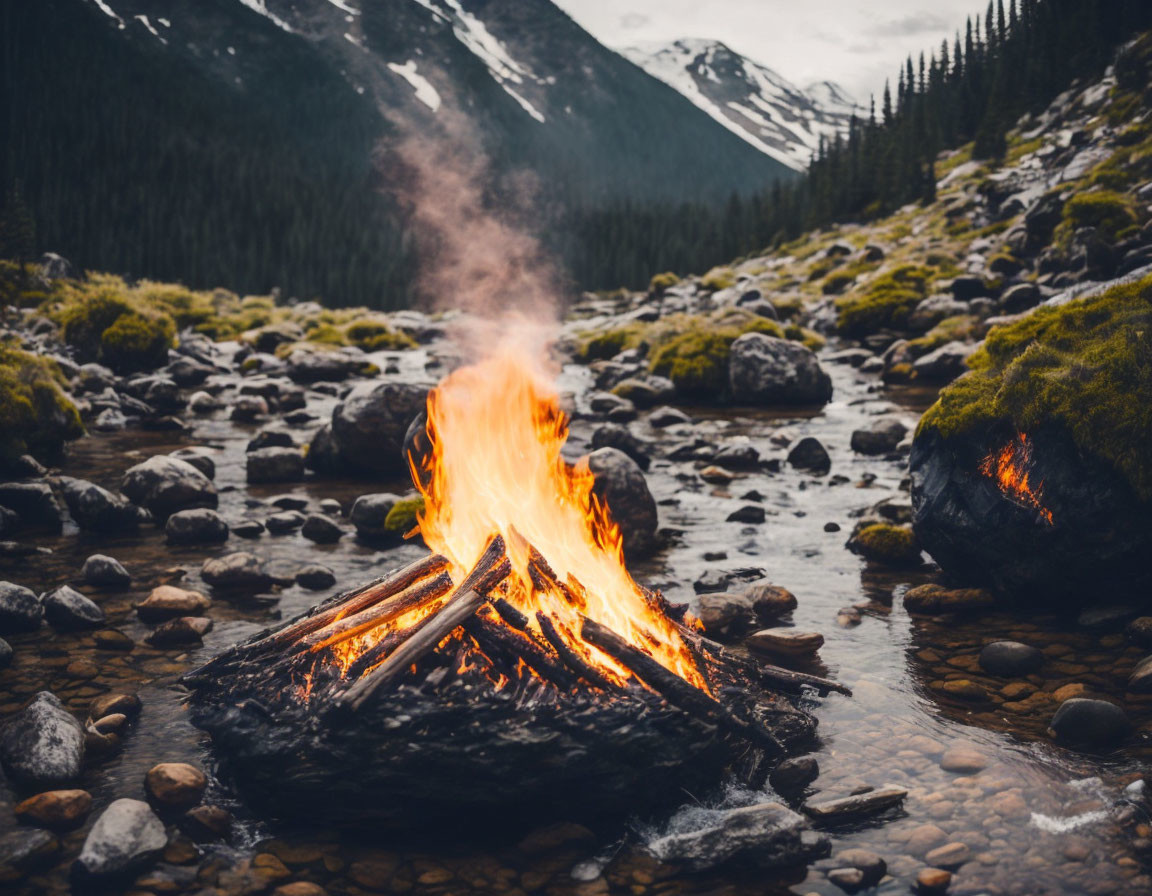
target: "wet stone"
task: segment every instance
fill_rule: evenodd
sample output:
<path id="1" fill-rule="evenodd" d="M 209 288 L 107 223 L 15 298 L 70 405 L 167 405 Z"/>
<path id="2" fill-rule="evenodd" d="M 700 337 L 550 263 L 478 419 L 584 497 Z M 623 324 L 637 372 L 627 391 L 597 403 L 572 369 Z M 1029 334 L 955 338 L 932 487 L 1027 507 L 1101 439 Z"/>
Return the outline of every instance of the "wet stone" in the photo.
<path id="1" fill-rule="evenodd" d="M 165 847 L 167 838 L 163 824 L 148 805 L 142 801 L 122 798 L 111 803 L 95 822 L 86 839 L 79 857 L 73 868 L 73 875 L 79 879 L 107 878 L 126 874 L 145 866 L 155 859 Z"/>
<path id="2" fill-rule="evenodd" d="M 200 769 L 185 763 L 161 763 L 149 770 L 145 777 L 145 789 L 151 799 L 168 808 L 188 808 L 199 802 L 207 785 L 207 778 Z"/>
<path id="3" fill-rule="evenodd" d="M 867 887 L 876 885 L 884 876 L 887 872 L 887 864 L 881 856 L 869 850 L 857 848 L 851 848 L 842 851 L 835 856 L 835 861 L 849 868 L 859 871 L 861 875 L 860 884 Z"/>
<path id="4" fill-rule="evenodd" d="M 14 656 L 14 651 L 5 639 L 0 638 L 0 670 L 7 668 L 11 663 Z"/>
<path id="5" fill-rule="evenodd" d="M 149 623 L 156 623 L 183 616 L 200 615 L 211 606 L 211 600 L 199 592 L 168 585 L 162 585 L 153 589 L 145 600 L 135 606 L 137 614 L 142 621 Z"/>
<path id="6" fill-rule="evenodd" d="M 271 515 L 264 521 L 269 532 L 273 534 L 284 534 L 300 528 L 304 523 L 306 518 L 301 512 L 294 510 L 289 510 Z"/>
<path id="7" fill-rule="evenodd" d="M 1152 693 L 1152 655 L 1141 660 L 1134 668 L 1128 682 L 1128 692 L 1142 694 Z"/>
<path id="8" fill-rule="evenodd" d="M 170 544 L 212 544 L 226 541 L 229 534 L 229 527 L 223 518 L 214 510 L 206 508 L 195 508 L 176 512 L 169 516 L 165 524 L 165 536 Z"/>
<path id="9" fill-rule="evenodd" d="M 230 833 L 233 821 L 232 814 L 226 809 L 216 806 L 201 805 L 191 809 L 182 817 L 180 827 L 189 837 L 198 842 L 206 842 L 227 839 Z"/>
<path id="10" fill-rule="evenodd" d="M 967 775 L 976 773 L 986 769 L 989 763 L 986 756 L 974 748 L 966 745 L 955 745 L 946 750 L 940 760 L 939 767 L 945 771 Z"/>
<path id="11" fill-rule="evenodd" d="M 745 642 L 749 648 L 764 653 L 789 657 L 802 657 L 814 655 L 824 645 L 824 638 L 820 633 L 799 631 L 792 629 L 779 628 L 762 630 L 751 634 Z"/>
<path id="12" fill-rule="evenodd" d="M 763 507 L 756 505 L 746 505 L 728 515 L 727 521 L 754 524 L 762 524 L 766 518 L 766 513 Z"/>
<path id="13" fill-rule="evenodd" d="M 49 786 L 72 782 L 79 776 L 84 747 L 83 731 L 78 721 L 66 711 L 58 698 L 50 692 L 41 691 L 26 707 L 7 720 L 0 734 L 0 762 L 11 780 L 30 786 Z"/>
<path id="14" fill-rule="evenodd" d="M 869 792 L 837 799 L 804 803 L 803 811 L 817 822 L 833 824 L 846 820 L 878 814 L 902 803 L 908 794 L 907 790 L 896 787 L 885 787 Z"/>
<path id="15" fill-rule="evenodd" d="M 1022 643 L 1013 641 L 998 641 L 985 645 L 979 656 L 979 666 L 991 674 L 1003 677 L 1014 677 L 1028 675 L 1038 670 L 1043 663 L 1045 657 L 1038 649 Z"/>
<path id="16" fill-rule="evenodd" d="M 40 626 L 44 613 L 43 606 L 35 593 L 24 587 L 7 582 L 0 582 L 0 634 L 6 634 L 33 631 Z"/>
<path id="17" fill-rule="evenodd" d="M 930 865 L 950 870 L 954 870 L 969 861 L 971 857 L 971 852 L 968 846 L 961 842 L 951 842 L 930 851 L 925 855 L 925 861 Z"/>
<path id="18" fill-rule="evenodd" d="M 256 538 L 265 532 L 265 526 L 258 521 L 252 520 L 242 520 L 234 525 L 231 530 L 234 535 L 244 538 Z"/>
<path id="19" fill-rule="evenodd" d="M 64 585 L 44 595 L 41 600 L 46 618 L 50 625 L 59 630 L 72 630 L 100 626 L 105 622 L 104 610 L 87 597 L 69 586 Z"/>
<path id="20" fill-rule="evenodd" d="M 790 451 L 787 457 L 788 463 L 800 470 L 820 474 L 827 473 L 831 467 L 831 460 L 827 451 L 819 440 L 809 436 L 801 439 Z"/>
<path id="21" fill-rule="evenodd" d="M 319 544 L 328 544 L 335 543 L 343 536 L 344 532 L 337 522 L 327 515 L 315 513 L 309 515 L 305 520 L 301 529 L 301 534 L 309 540 Z"/>
<path id="22" fill-rule="evenodd" d="M 222 557 L 206 560 L 201 569 L 201 578 L 212 587 L 223 590 L 246 590 L 255 592 L 265 589 L 271 584 L 271 579 L 262 560 L 249 552 L 236 552 Z"/>
<path id="23" fill-rule="evenodd" d="M 1049 725 L 1059 740 L 1072 745 L 1091 748 L 1101 748 L 1113 746 L 1123 740 L 1131 730 L 1131 724 L 1123 709 L 1108 701 L 1086 698 L 1074 698 L 1063 701 Z"/>
<path id="24" fill-rule="evenodd" d="M 139 714 L 142 708 L 142 703 L 136 694 L 110 693 L 97 698 L 93 701 L 89 709 L 89 717 L 97 719 L 113 714 L 122 714 L 132 719 Z"/>
<path id="25" fill-rule="evenodd" d="M 14 808 L 14 814 L 24 822 L 55 830 L 67 830 L 77 826 L 88 814 L 92 806 L 92 796 L 86 791 L 77 789 L 49 791 L 38 794 L 20 802 Z"/>
<path id="26" fill-rule="evenodd" d="M 101 554 L 94 554 L 86 559 L 81 570 L 80 575 L 83 582 L 93 587 L 120 590 L 128 588 L 131 583 L 131 576 L 122 564 L 114 558 Z"/>
<path id="27" fill-rule="evenodd" d="M 145 638 L 146 642 L 154 647 L 165 648 L 191 646 L 196 646 L 202 643 L 202 636 L 213 628 L 213 621 L 206 617 L 185 616 L 172 619 L 162 624 Z"/>
<path id="28" fill-rule="evenodd" d="M 19 879 L 25 872 L 47 865 L 60 850 L 60 844 L 56 837 L 46 830 L 34 829 L 12 831 L 0 837 L 0 881 Z"/>
<path id="29" fill-rule="evenodd" d="M 770 773 L 769 782 L 774 790 L 784 796 L 792 796 L 800 793 L 819 776 L 819 766 L 815 757 L 803 756 L 782 760 Z"/>
<path id="30" fill-rule="evenodd" d="M 299 569 L 296 573 L 295 578 L 297 584 L 309 590 L 322 590 L 331 587 L 336 584 L 337 579 L 333 571 L 324 565 L 312 564 Z"/>
<path id="31" fill-rule="evenodd" d="M 926 868 L 919 872 L 916 879 L 916 891 L 924 896 L 939 896 L 947 891 L 951 883 L 952 875 L 946 870 L 935 868 Z"/>
<path id="32" fill-rule="evenodd" d="M 909 589 L 903 596 L 904 607 L 908 612 L 929 615 L 958 612 L 968 612 L 989 609 L 995 606 L 995 600 L 991 593 L 982 589 L 947 589 L 935 584 L 926 584 Z"/>
<path id="33" fill-rule="evenodd" d="M 795 610 L 798 605 L 797 597 L 788 589 L 772 584 L 764 579 L 747 584 L 743 594 L 752 601 L 753 608 L 757 616 L 763 620 L 774 620 Z"/>

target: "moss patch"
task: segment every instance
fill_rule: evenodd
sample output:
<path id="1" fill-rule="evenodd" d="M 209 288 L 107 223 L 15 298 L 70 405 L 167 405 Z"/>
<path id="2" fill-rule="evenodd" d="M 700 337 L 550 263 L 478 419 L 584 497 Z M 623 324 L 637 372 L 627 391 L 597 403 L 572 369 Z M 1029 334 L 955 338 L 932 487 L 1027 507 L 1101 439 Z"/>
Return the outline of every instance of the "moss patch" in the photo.
<path id="1" fill-rule="evenodd" d="M 1098 190 L 1091 192 L 1075 194 L 1065 203 L 1062 222 L 1055 237 L 1057 242 L 1066 242 L 1074 231 L 1083 227 L 1094 227 L 1108 238 L 1114 241 L 1136 226 L 1138 219 L 1132 202 L 1126 196 L 1111 190 Z"/>
<path id="2" fill-rule="evenodd" d="M 64 441 L 78 438 L 84 431 L 77 409 L 61 389 L 64 379 L 56 364 L 48 360 L 6 345 L 0 345 L 0 460 L 9 461 L 24 453 L 50 453 L 58 450 Z"/>
<path id="3" fill-rule="evenodd" d="M 673 272 L 664 272 L 654 275 L 651 279 L 649 285 L 649 292 L 653 295 L 661 295 L 668 289 L 681 283 L 679 276 Z"/>
<path id="4" fill-rule="evenodd" d="M 1024 431 L 1054 422 L 1064 425 L 1081 451 L 1110 463 L 1144 500 L 1152 499 L 1152 453 L 1146 448 L 1152 428 L 1152 275 L 1137 282 L 1118 286 L 1100 295 L 1070 302 L 1058 307 L 1042 307 L 1019 321 L 991 329 L 982 347 L 968 361 L 973 371 L 948 386 L 921 420 L 917 433 L 932 430 L 950 438 L 999 421 Z"/>
<path id="5" fill-rule="evenodd" d="M 920 563 L 920 547 L 915 535 L 910 527 L 893 525 L 885 523 L 875 523 L 860 530 L 850 542 L 851 549 L 870 561 L 892 566 L 906 566 Z"/>
<path id="6" fill-rule="evenodd" d="M 842 335 L 859 338 L 885 328 L 904 328 L 909 316 L 919 302 L 927 297 L 929 283 L 935 272 L 926 266 L 907 264 L 895 268 L 874 279 L 860 291 L 853 292 L 837 301 L 837 328 Z"/>
<path id="7" fill-rule="evenodd" d="M 717 321 L 715 326 L 691 327 L 667 339 L 652 350 L 650 366 L 652 373 L 670 378 L 681 395 L 714 399 L 726 390 L 728 360 L 732 343 L 744 333 L 758 332 L 783 338 L 785 333 L 776 322 L 764 318 L 754 317 L 741 318 L 730 314 L 726 320 Z"/>
<path id="8" fill-rule="evenodd" d="M 418 515 L 424 511 L 424 497 L 417 497 L 396 502 L 386 516 L 384 523 L 385 530 L 392 535 L 402 536 L 413 529 L 418 523 Z"/>

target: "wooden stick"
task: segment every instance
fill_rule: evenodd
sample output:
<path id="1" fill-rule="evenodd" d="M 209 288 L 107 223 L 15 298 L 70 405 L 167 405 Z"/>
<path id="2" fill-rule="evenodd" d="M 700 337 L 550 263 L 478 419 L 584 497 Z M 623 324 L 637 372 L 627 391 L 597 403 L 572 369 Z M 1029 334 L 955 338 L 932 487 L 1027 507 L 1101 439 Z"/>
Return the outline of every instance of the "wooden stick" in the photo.
<path id="1" fill-rule="evenodd" d="M 555 659 L 526 634 L 510 627 L 488 620 L 477 614 L 464 622 L 464 628 L 477 642 L 486 654 L 503 653 L 513 661 L 521 659 L 544 680 L 564 690 L 569 690 L 575 686 L 576 678 L 562 663 L 559 658 Z"/>
<path id="2" fill-rule="evenodd" d="M 786 752 L 784 747 L 776 737 L 762 725 L 735 716 L 729 709 L 709 695 L 666 668 L 652 657 L 635 647 L 609 628 L 587 617 L 582 617 L 582 637 L 620 662 L 670 703 L 691 714 L 740 734 L 779 754 Z"/>
<path id="3" fill-rule="evenodd" d="M 505 543 L 498 534 L 490 542 L 473 569 L 447 599 L 439 611 L 426 617 L 407 630 L 407 639 L 380 665 L 360 679 L 336 699 L 338 704 L 357 710 L 379 689 L 407 670 L 409 666 L 431 651 L 449 634 L 475 613 L 486 598 L 486 593 L 511 572 L 511 564 L 505 555 Z"/>
<path id="4" fill-rule="evenodd" d="M 530 579 L 538 592 L 545 592 L 551 590 L 559 593 L 568 603 L 579 611 L 583 611 L 586 607 L 586 600 L 565 583 L 560 581 L 557 575 L 545 558 L 535 547 L 529 545 L 529 558 L 527 567 Z"/>
<path id="5" fill-rule="evenodd" d="M 545 638 L 569 668 L 578 676 L 593 686 L 602 690 L 616 691 L 621 688 L 589 663 L 576 651 L 570 646 L 561 633 L 558 626 L 548 614 L 541 610 L 536 613 L 536 619 Z"/>
<path id="6" fill-rule="evenodd" d="M 348 615 L 326 627 L 312 633 L 297 641 L 293 648 L 300 651 L 318 650 L 349 639 L 394 620 L 417 608 L 441 597 L 450 591 L 453 583 L 447 572 L 443 572 L 433 578 L 424 580 L 358 613 Z"/>

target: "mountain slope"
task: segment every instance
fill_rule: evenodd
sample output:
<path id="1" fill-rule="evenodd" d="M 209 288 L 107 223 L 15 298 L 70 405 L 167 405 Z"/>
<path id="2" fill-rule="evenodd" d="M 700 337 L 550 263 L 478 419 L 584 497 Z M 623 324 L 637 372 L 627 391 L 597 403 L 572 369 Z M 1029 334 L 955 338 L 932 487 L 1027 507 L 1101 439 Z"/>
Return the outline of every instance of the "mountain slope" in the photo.
<path id="1" fill-rule="evenodd" d="M 713 202 L 759 190 L 790 171 L 720 126 L 680 95 L 598 43 L 555 6 L 535 0 L 278 0 L 200 0 L 192 6 L 175 0 L 41 0 L 28 4 L 5 4 L 0 15 L 0 105 L 5 121 L 0 149 L 0 189 L 19 182 L 36 216 L 40 247 L 62 251 L 83 266 L 187 281 L 201 287 L 224 281 L 251 292 L 281 286 L 290 293 L 339 303 L 402 304 L 412 266 L 403 216 L 381 189 L 400 173 L 373 167 L 381 142 L 405 135 L 437 140 L 465 160 L 484 152 L 496 176 L 488 194 L 507 197 L 502 179 L 528 169 L 539 184 L 536 223 L 548 242 L 562 242 L 565 214 L 609 201 L 695 200 Z"/>
<path id="2" fill-rule="evenodd" d="M 802 91 L 772 70 L 738 54 L 719 41 L 686 38 L 667 44 L 645 44 L 624 49 L 623 54 L 646 71 L 679 91 L 718 122 L 771 157 L 798 171 L 806 167 L 821 138 L 846 133 L 852 114 L 861 111 L 843 89 L 832 82 L 821 81 Z"/>

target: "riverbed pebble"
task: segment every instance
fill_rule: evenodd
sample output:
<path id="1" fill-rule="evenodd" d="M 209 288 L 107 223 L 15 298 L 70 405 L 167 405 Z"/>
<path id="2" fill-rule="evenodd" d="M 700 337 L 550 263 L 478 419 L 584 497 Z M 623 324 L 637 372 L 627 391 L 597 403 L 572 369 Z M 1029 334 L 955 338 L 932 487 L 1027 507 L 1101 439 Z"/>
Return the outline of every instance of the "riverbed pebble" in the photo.
<path id="1" fill-rule="evenodd" d="M 207 779 L 203 771 L 187 763 L 172 762 L 158 764 L 149 770 L 145 777 L 145 790 L 155 802 L 169 808 L 189 808 L 199 802 L 207 785 Z"/>
<path id="2" fill-rule="evenodd" d="M 88 814 L 91 809 L 93 801 L 91 795 L 84 789 L 46 791 L 25 799 L 14 807 L 14 814 L 23 821 L 55 830 L 66 830 L 77 826 Z"/>

